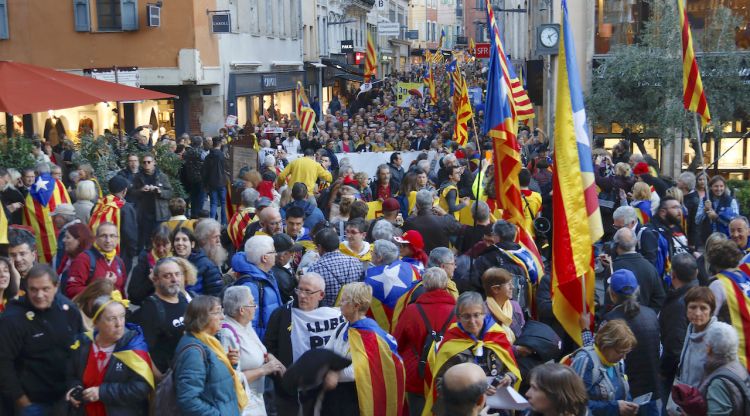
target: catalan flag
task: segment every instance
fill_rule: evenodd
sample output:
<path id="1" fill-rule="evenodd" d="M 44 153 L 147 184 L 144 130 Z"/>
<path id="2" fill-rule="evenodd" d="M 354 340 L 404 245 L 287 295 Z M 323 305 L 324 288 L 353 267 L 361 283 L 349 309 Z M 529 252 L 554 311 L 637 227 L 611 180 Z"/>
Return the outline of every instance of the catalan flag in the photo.
<path id="1" fill-rule="evenodd" d="M 457 77 L 454 94 L 454 101 L 456 104 L 456 119 L 454 127 L 454 139 L 458 144 L 460 146 L 464 146 L 468 140 L 468 123 L 473 116 L 473 111 L 469 99 L 467 86 L 464 78 L 458 69 L 456 72 Z"/>
<path id="2" fill-rule="evenodd" d="M 411 289 L 414 283 L 420 279 L 419 274 L 411 264 L 398 260 L 390 264 L 371 267 L 366 270 L 364 282 L 373 288 L 373 292 L 371 304 L 367 315 L 373 318 L 383 330 L 390 332 L 395 326 L 398 316 L 394 316 L 394 311 L 399 299 Z"/>
<path id="3" fill-rule="evenodd" d="M 430 96 L 430 100 L 433 105 L 437 105 L 438 100 L 433 71 L 431 66 L 428 71 L 428 76 L 425 80 L 429 91 Z"/>
<path id="4" fill-rule="evenodd" d="M 476 45 L 475 47 L 475 42 L 472 36 L 469 40 L 468 51 L 470 55 L 471 53 L 472 57 L 475 53 Z"/>
<path id="5" fill-rule="evenodd" d="M 308 134 L 311 132 L 315 124 L 316 115 L 314 111 L 311 107 L 301 82 L 298 80 L 297 87 L 297 113 L 299 117 L 300 125 L 300 130 Z"/>
<path id="6" fill-rule="evenodd" d="M 7 217 L 5 212 L 5 208 L 1 202 L 0 205 L 0 244 L 8 244 L 8 222 Z"/>
<path id="7" fill-rule="evenodd" d="M 738 358 L 745 368 L 749 368 L 750 364 L 750 305 L 749 294 L 743 290 L 741 285 L 746 285 L 750 280 L 750 268 L 747 263 L 743 263 L 738 269 L 724 270 L 716 275 L 724 290 L 730 317 L 731 325 L 736 329 L 739 341 L 738 352 Z"/>
<path id="8" fill-rule="evenodd" d="M 121 225 L 120 216 L 120 209 L 124 206 L 126 201 L 115 195 L 110 194 L 99 200 L 93 209 L 89 223 L 89 228 L 95 233 L 99 225 L 106 222 L 111 223 L 117 226 L 118 232 L 121 236 L 120 225 Z M 119 254 L 119 243 L 116 250 Z"/>
<path id="9" fill-rule="evenodd" d="M 365 83 L 370 83 L 372 78 L 377 77 L 377 64 L 375 44 L 373 40 L 370 32 L 368 30 L 367 37 L 366 53 L 365 60 L 365 64 L 364 79 Z"/>
<path id="10" fill-rule="evenodd" d="M 635 210 L 639 220 L 642 225 L 646 225 L 650 220 L 652 216 L 651 204 L 651 200 L 641 200 L 639 201 L 633 201 L 632 205 Z"/>
<path id="11" fill-rule="evenodd" d="M 248 207 L 242 209 L 234 214 L 230 219 L 227 225 L 227 233 L 236 251 L 241 249 L 242 242 L 244 238 L 245 230 L 250 223 L 256 221 L 255 208 L 253 207 Z"/>
<path id="12" fill-rule="evenodd" d="M 511 77 L 511 85 L 514 102 L 515 102 L 517 118 L 520 121 L 531 119 L 535 117 L 534 109 L 529 97 L 523 86 L 523 79 L 522 72 L 518 77 L 514 72 L 513 65 L 508 65 L 508 69 Z"/>
<path id="13" fill-rule="evenodd" d="M 593 245 L 603 234 L 591 156 L 590 142 L 587 132 L 585 109 L 577 65 L 573 36 L 570 25 L 566 0 L 562 0 L 563 15 L 562 36 L 559 49 L 558 84 L 556 109 L 554 166 L 553 183 L 553 209 L 556 214 L 553 226 L 552 289 L 553 312 L 566 331 L 578 344 L 582 344 L 581 333 L 578 321 L 581 315 L 594 310 L 594 294 Z"/>
<path id="14" fill-rule="evenodd" d="M 512 346 L 503 328 L 494 321 L 491 314 L 486 314 L 483 327 L 477 338 L 464 330 L 460 322 L 452 324 L 446 332 L 436 354 L 434 349 L 430 349 L 427 368 L 425 372 L 425 396 L 426 402 L 422 416 L 429 416 L 433 414 L 432 409 L 436 396 L 436 380 L 435 376 L 441 372 L 441 368 L 454 356 L 467 350 L 471 350 L 472 354 L 476 356 L 483 356 L 483 349 L 489 349 L 498 357 L 508 371 L 515 375 L 520 385 L 521 375 L 512 350 Z"/>
<path id="15" fill-rule="evenodd" d="M 58 204 L 70 203 L 70 198 L 67 191 L 61 181 L 55 179 L 48 173 L 40 174 L 26 196 L 23 215 L 24 224 L 32 227 L 36 240 L 36 245 L 39 262 L 51 264 L 57 250 L 56 231 L 50 215 Z"/>
<path id="16" fill-rule="evenodd" d="M 405 372 L 402 360 L 398 354 L 395 339 L 378 326 L 376 322 L 369 318 L 364 318 L 350 324 L 346 336 L 349 342 L 355 381 L 360 410 L 359 414 L 365 416 L 402 416 L 404 411 Z"/>
<path id="17" fill-rule="evenodd" d="M 445 37 L 445 32 L 444 28 L 442 29 L 441 30 L 441 34 L 439 40 L 438 51 L 442 50 L 444 45 Z"/>
<path id="18" fill-rule="evenodd" d="M 705 126 L 711 119 L 707 101 L 694 51 L 691 32 L 686 10 L 683 4 L 683 0 L 677 0 L 680 19 L 680 27 L 682 44 L 683 66 L 683 104 L 685 109 L 697 113 L 701 118 L 702 125 Z"/>

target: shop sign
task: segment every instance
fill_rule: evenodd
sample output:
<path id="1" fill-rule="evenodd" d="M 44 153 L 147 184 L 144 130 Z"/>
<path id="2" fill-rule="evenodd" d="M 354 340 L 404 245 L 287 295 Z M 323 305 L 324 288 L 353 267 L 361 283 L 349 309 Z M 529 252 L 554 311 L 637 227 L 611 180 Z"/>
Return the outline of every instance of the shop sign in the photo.
<path id="1" fill-rule="evenodd" d="M 356 52 L 354 58 L 355 65 L 359 65 L 362 64 L 363 58 L 364 60 L 365 54 L 362 52 Z"/>
<path id="2" fill-rule="evenodd" d="M 352 52 L 354 50 L 353 41 L 354 40 L 342 40 L 341 43 L 341 52 L 344 53 Z"/>
<path id="3" fill-rule="evenodd" d="M 475 57 L 478 58 L 489 58 L 490 56 L 490 43 L 476 43 L 475 48 Z"/>
<path id="4" fill-rule="evenodd" d="M 114 68 L 110 67 L 108 68 L 91 68 L 83 70 L 85 76 L 89 76 L 95 79 L 124 85 L 132 87 L 140 87 L 139 78 L 139 69 L 136 67 L 117 67 L 116 72 Z"/>
<path id="5" fill-rule="evenodd" d="M 396 22 L 397 23 L 385 22 L 381 22 L 377 24 L 378 35 L 389 36 L 398 36 L 400 31 L 400 24 Z"/>
<path id="6" fill-rule="evenodd" d="M 216 13 L 211 15 L 211 23 L 212 21 L 211 29 L 212 33 L 231 33 L 231 15 L 227 13 L 225 14 Z"/>
<path id="7" fill-rule="evenodd" d="M 271 89 L 276 88 L 278 84 L 276 75 L 263 75 L 262 78 L 262 85 L 263 89 Z"/>
<path id="8" fill-rule="evenodd" d="M 418 40 L 419 36 L 419 31 L 417 30 L 410 30 L 406 31 L 406 39 L 413 40 Z"/>

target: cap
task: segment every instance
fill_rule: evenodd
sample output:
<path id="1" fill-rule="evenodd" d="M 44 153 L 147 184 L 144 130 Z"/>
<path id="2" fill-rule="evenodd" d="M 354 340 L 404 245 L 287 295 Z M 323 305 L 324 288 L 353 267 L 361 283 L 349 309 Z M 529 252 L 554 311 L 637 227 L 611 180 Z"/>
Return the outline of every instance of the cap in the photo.
<path id="1" fill-rule="evenodd" d="M 401 244 L 409 244 L 412 248 L 420 250 L 424 250 L 424 244 L 422 236 L 418 231 L 414 230 L 409 230 L 402 235 L 404 236 L 398 237 L 397 235 L 393 240 Z"/>
<path id="2" fill-rule="evenodd" d="M 267 197 L 260 197 L 255 204 L 255 208 L 258 209 L 268 207 L 272 205 L 272 200 Z"/>
<path id="3" fill-rule="evenodd" d="M 635 175 L 648 174 L 650 171 L 648 164 L 645 162 L 640 162 L 635 165 L 635 166 L 633 170 L 633 174 Z"/>
<path id="4" fill-rule="evenodd" d="M 110 193 L 115 194 L 119 193 L 128 188 L 130 184 L 128 180 L 124 177 L 120 175 L 115 175 L 108 181 L 108 186 Z"/>
<path id="5" fill-rule="evenodd" d="M 400 205 L 398 201 L 394 198 L 388 198 L 383 201 L 382 206 L 382 210 L 385 211 L 396 211 L 400 210 Z"/>
<path id="6" fill-rule="evenodd" d="M 276 253 L 280 253 L 288 251 L 301 251 L 303 248 L 303 246 L 294 242 L 288 234 L 279 233 L 272 236 Z"/>
<path id="7" fill-rule="evenodd" d="M 76 214 L 74 206 L 70 204 L 64 203 L 66 204 L 60 204 L 56 206 L 54 212 L 49 215 L 53 216 L 53 217 L 58 215 L 75 216 Z"/>
<path id="8" fill-rule="evenodd" d="M 614 272 L 609 279 L 608 282 L 613 292 L 623 295 L 632 295 L 639 286 L 636 278 L 632 271 L 625 269 L 619 269 Z"/>

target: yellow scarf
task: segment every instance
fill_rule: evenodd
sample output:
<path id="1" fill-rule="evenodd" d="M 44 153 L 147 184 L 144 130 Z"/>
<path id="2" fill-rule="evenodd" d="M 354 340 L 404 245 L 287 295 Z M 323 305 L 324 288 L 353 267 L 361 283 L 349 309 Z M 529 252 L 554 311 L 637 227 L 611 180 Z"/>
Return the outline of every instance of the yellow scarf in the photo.
<path id="1" fill-rule="evenodd" d="M 98 251 L 104 256 L 105 260 L 109 263 L 113 260 L 117 253 L 116 254 L 116 249 L 114 249 L 108 252 L 106 252 L 98 246 L 96 242 L 94 242 L 93 247 Z"/>
<path id="2" fill-rule="evenodd" d="M 494 298 L 488 296 L 486 302 L 488 307 L 492 313 L 495 318 L 499 320 L 499 323 L 504 326 L 509 326 L 512 322 L 513 311 L 513 307 L 510 300 L 506 300 L 506 302 L 501 306 L 496 302 Z"/>
<path id="3" fill-rule="evenodd" d="M 601 362 L 603 366 L 608 367 L 612 367 L 616 365 L 618 363 L 612 363 L 607 360 L 601 352 L 597 346 L 594 346 L 595 352 L 596 350 L 597 355 Z"/>
<path id="4" fill-rule="evenodd" d="M 208 346 L 210 350 L 214 352 L 222 363 L 226 366 L 230 373 L 233 375 L 235 391 L 238 399 L 238 406 L 241 413 L 248 403 L 248 398 L 245 391 L 239 376 L 235 371 L 228 358 L 221 344 L 218 339 L 203 332 L 192 333 L 193 336 Z"/>
<path id="5" fill-rule="evenodd" d="M 157 262 L 162 258 L 158 256 L 156 250 L 152 248 L 151 253 L 151 254 L 153 257 L 155 262 Z"/>

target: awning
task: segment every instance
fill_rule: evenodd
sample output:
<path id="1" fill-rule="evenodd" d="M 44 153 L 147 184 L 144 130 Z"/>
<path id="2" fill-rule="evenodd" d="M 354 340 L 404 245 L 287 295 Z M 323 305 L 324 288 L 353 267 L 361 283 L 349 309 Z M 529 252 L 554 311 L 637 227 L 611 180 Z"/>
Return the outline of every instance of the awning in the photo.
<path id="1" fill-rule="evenodd" d="M 316 68 L 326 68 L 327 66 L 327 65 L 317 62 L 305 62 L 305 65 L 308 66 Z"/>
<path id="2" fill-rule="evenodd" d="M 351 81 L 360 82 L 364 82 L 363 76 L 356 75 L 342 72 L 334 73 L 334 77 L 339 78 L 345 79 Z"/>
<path id="3" fill-rule="evenodd" d="M 7 61 L 0 61 L 0 112 L 15 114 L 26 114 L 112 101 L 134 101 L 168 99 L 176 98 L 176 96 L 149 90 L 67 73 L 33 65 Z"/>

